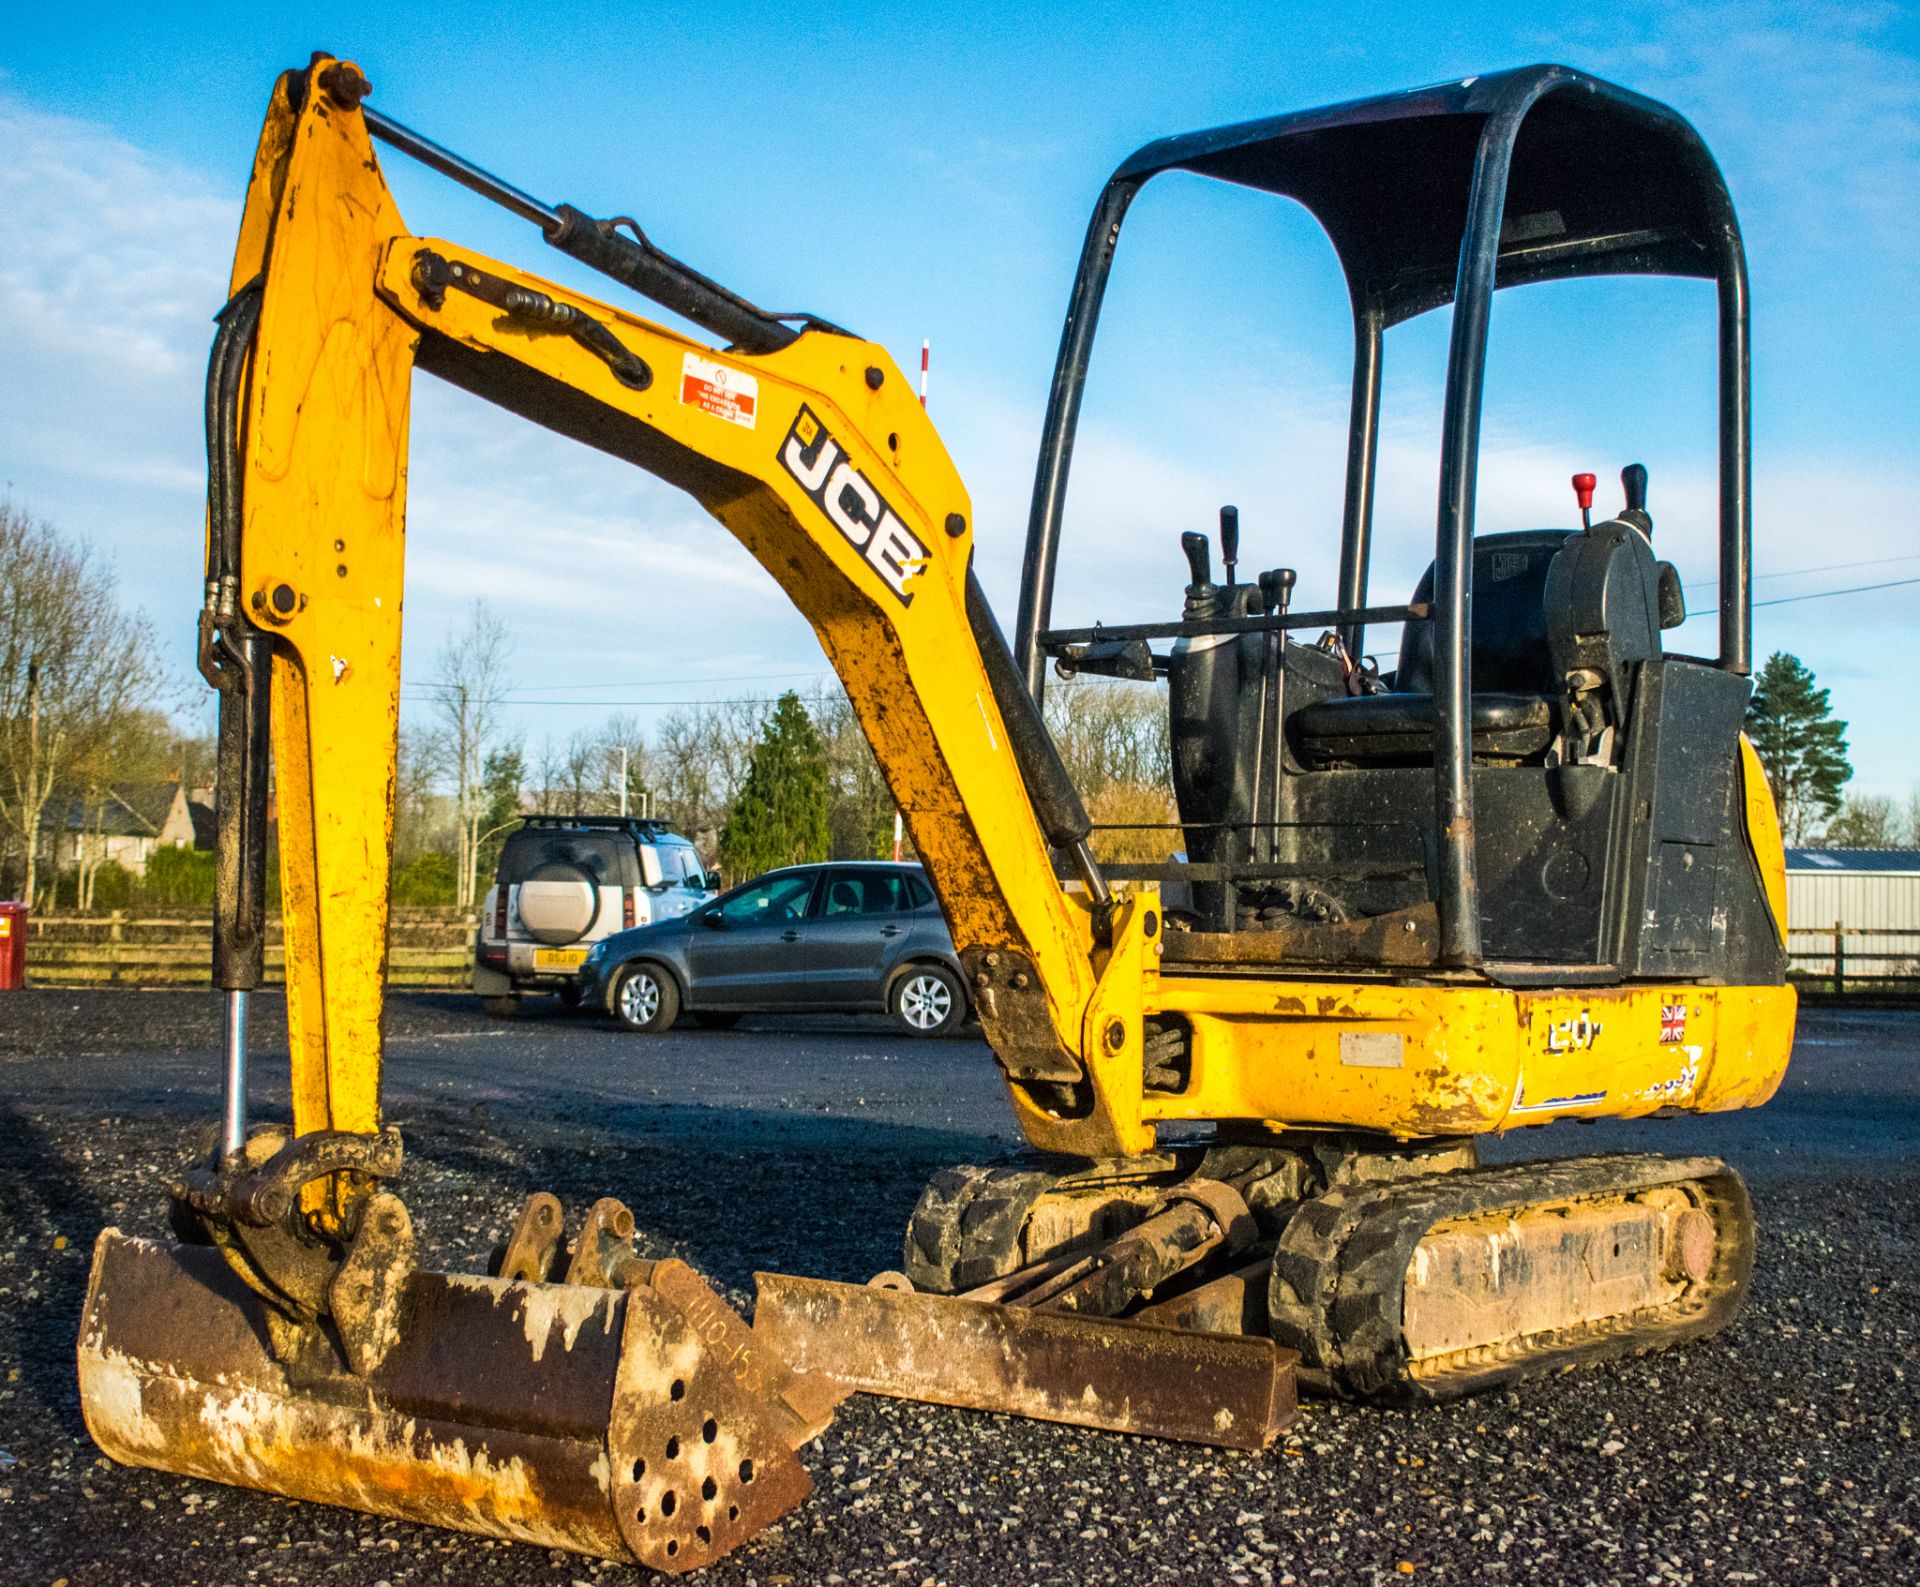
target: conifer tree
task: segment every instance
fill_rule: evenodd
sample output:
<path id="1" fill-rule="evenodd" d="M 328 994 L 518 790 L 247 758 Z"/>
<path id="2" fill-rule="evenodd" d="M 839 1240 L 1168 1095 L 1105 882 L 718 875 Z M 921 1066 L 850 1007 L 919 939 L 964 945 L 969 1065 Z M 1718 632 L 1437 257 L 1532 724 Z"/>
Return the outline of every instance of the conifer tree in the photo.
<path id="1" fill-rule="evenodd" d="M 479 822 L 477 894 L 483 894 L 497 870 L 501 850 L 508 832 L 517 822 L 522 813 L 522 786 L 525 776 L 524 758 L 518 746 L 506 746 L 492 752 L 486 760 L 482 784 L 484 802 Z"/>
<path id="2" fill-rule="evenodd" d="M 744 783 L 721 832 L 719 850 L 729 886 L 781 866 L 825 860 L 829 853 L 829 788 L 825 749 L 819 734 L 795 692 L 783 694 L 762 727 Z"/>
<path id="3" fill-rule="evenodd" d="M 1817 687 L 1814 674 L 1793 655 L 1775 651 L 1758 675 L 1746 715 L 1746 731 L 1766 772 L 1780 814 L 1784 836 L 1788 845 L 1808 844 L 1842 804 L 1842 789 L 1852 774 L 1845 736 L 1847 723 L 1832 718 L 1828 690 Z"/>

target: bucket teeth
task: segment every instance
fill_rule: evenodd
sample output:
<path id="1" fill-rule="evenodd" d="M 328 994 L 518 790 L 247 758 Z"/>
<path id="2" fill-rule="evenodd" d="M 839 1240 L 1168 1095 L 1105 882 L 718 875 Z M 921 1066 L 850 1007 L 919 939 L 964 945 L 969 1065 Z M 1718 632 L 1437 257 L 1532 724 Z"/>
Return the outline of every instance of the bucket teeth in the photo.
<path id="1" fill-rule="evenodd" d="M 366 1251 L 350 1248 L 332 1285 L 333 1314 L 306 1330 L 305 1348 L 289 1349 L 270 1332 L 277 1315 L 212 1246 L 149 1241 L 106 1229 L 96 1244 L 77 1357 L 88 1430 L 105 1453 L 124 1463 L 681 1573 L 714 1561 L 804 1500 L 812 1484 L 795 1451 L 827 1423 L 839 1393 L 790 1371 L 695 1271 L 678 1261 L 645 1262 L 630 1248 L 631 1216 L 618 1202 L 600 1202 L 589 1216 L 570 1267 L 597 1282 L 543 1282 L 561 1254 L 559 1204 L 548 1196 L 528 1201 L 498 1278 L 422 1271 L 411 1265 L 412 1232 L 398 1199 L 377 1194 L 365 1209 Z"/>

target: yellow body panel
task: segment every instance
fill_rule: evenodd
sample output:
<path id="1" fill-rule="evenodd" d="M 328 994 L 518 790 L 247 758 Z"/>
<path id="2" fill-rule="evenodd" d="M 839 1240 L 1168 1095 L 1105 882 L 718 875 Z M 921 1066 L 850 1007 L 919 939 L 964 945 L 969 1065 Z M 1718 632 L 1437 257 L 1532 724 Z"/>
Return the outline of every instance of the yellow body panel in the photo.
<path id="1" fill-rule="evenodd" d="M 1532 991 L 1482 985 L 1157 975 L 1158 898 L 1147 892 L 1128 901 L 1115 923 L 1113 953 L 1088 1012 L 1084 1043 L 1098 1124 L 1132 1150 L 1146 1149 L 1160 1121 L 1251 1121 L 1282 1128 L 1362 1129 L 1404 1137 L 1483 1134 L 1565 1118 L 1638 1117 L 1663 1112 L 1716 1112 L 1761 1105 L 1778 1089 L 1791 1052 L 1797 998 L 1791 987 L 1637 986 Z M 1142 1091 L 1141 1032 L 1145 1015 L 1184 1015 L 1194 1030 L 1191 1076 L 1179 1094 Z M 1070 1141 L 1078 1123 L 1055 1118 L 1016 1088 L 1014 1098 L 1023 1129 L 1037 1145 Z"/>
<path id="2" fill-rule="evenodd" d="M 1541 992 L 1484 987 L 1269 981 L 1229 986 L 1194 981 L 1163 988 L 1157 1005 L 1188 1014 L 1195 1031 L 1192 1084 L 1178 1097 L 1147 1096 L 1142 1112 L 1150 1119 L 1255 1119 L 1280 1125 L 1361 1128 L 1405 1137 L 1485 1133 L 1562 1118 L 1635 1117 L 1667 1110 L 1708 1112 L 1756 1105 L 1771 1096 L 1785 1071 L 1793 1034 L 1793 992 L 1788 988 L 1640 987 Z"/>
<path id="3" fill-rule="evenodd" d="M 270 116 L 234 275 L 244 281 L 260 268 L 246 257 L 267 231 L 265 288 L 245 416 L 241 595 L 251 619 L 274 634 L 273 723 L 295 1130 L 380 1128 L 379 1068 L 398 704 L 408 402 L 414 332 L 369 290 L 383 244 L 402 224 L 376 169 L 363 120 L 314 93 L 285 138 L 283 84 Z M 277 201 L 265 226 L 257 204 L 269 195 Z M 278 611 L 273 594 L 284 587 L 292 607 Z"/>
<path id="4" fill-rule="evenodd" d="M 1740 740 L 1741 784 L 1746 833 L 1749 846 L 1759 868 L 1768 903 L 1783 945 L 1788 931 L 1784 843 L 1778 815 L 1764 769 L 1749 739 L 1742 733 Z"/>
<path id="5" fill-rule="evenodd" d="M 406 235 L 358 118 L 316 95 L 292 123 L 282 90 L 264 137 L 235 279 L 269 265 L 247 424 L 245 594 L 269 598 L 257 617 L 278 636 L 274 690 L 297 1128 L 375 1129 L 398 676 L 408 384 L 412 360 L 521 414 L 631 461 L 689 491 L 757 557 L 809 620 L 849 694 L 942 900 L 957 948 L 979 971 L 978 1005 L 1023 1128 L 1035 1145 L 1091 1157 L 1147 1150 L 1161 1121 L 1239 1120 L 1417 1136 L 1482 1133 L 1563 1117 L 1612 1117 L 1757 1105 L 1778 1085 L 1791 1043 L 1793 995 L 1787 988 L 1664 987 L 1521 991 L 1466 978 L 1417 984 L 1161 973 L 1159 897 L 1150 887 L 1121 899 L 1103 943 L 1083 898 L 1059 884 L 965 613 L 973 530 L 968 493 L 908 382 L 878 345 L 817 330 L 766 356 L 723 351 L 459 246 Z M 421 255 L 550 299 L 608 330 L 652 375 L 640 390 L 548 315 L 509 314 L 468 290 L 436 288 Z M 1177 1096 L 1143 1089 L 1143 1023 L 1158 1012 L 1185 1015 L 1194 1029 L 1191 1080 Z M 1747 831 L 1779 915 L 1782 859 L 1766 786 L 1745 749 Z M 281 583 L 298 592 L 298 608 L 273 622 L 270 594 Z"/>

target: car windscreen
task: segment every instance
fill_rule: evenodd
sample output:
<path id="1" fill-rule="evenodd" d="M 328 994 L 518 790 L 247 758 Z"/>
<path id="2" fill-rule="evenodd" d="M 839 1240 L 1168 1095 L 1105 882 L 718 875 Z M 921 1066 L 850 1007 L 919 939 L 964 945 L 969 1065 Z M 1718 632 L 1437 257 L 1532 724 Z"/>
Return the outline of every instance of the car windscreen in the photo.
<path id="1" fill-rule="evenodd" d="M 522 828 L 509 835 L 502 849 L 497 880 L 504 885 L 520 884 L 543 867 L 552 864 L 569 864 L 595 879 L 597 884 L 630 887 L 640 885 L 639 871 L 634 842 L 625 833 L 561 828 Z"/>
<path id="2" fill-rule="evenodd" d="M 698 852 L 692 845 L 683 843 L 662 843 L 655 845 L 661 868 L 662 882 L 668 886 L 683 886 L 692 890 L 705 890 L 708 884 Z"/>

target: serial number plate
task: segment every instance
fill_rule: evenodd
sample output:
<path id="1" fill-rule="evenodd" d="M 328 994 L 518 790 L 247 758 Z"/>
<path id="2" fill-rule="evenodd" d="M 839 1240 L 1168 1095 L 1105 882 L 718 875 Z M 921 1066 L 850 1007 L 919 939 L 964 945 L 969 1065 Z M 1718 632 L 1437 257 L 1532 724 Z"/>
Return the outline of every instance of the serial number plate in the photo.
<path id="1" fill-rule="evenodd" d="M 535 969 L 577 969 L 585 960 L 587 949 L 566 948 L 562 949 L 536 949 L 534 956 Z"/>

